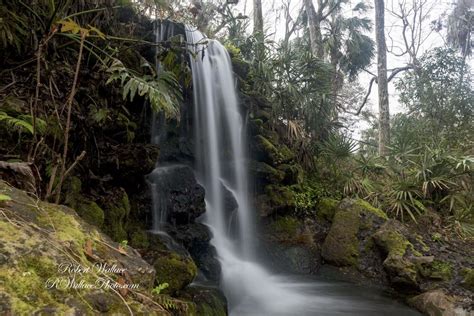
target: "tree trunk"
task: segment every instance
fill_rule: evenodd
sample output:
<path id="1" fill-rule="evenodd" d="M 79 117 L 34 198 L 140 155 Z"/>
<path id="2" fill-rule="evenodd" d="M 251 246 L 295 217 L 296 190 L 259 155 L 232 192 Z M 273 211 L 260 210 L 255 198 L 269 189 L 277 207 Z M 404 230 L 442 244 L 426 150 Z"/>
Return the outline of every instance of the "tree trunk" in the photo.
<path id="1" fill-rule="evenodd" d="M 322 42 L 322 38 L 320 22 L 321 22 L 319 17 L 318 19 L 318 15 L 315 10 L 312 0 L 304 0 L 305 9 L 307 14 L 308 22 L 308 26 L 310 37 L 310 43 L 312 55 L 322 59 L 324 56 L 324 52 Z"/>
<path id="2" fill-rule="evenodd" d="M 263 41 L 263 21 L 262 4 L 261 0 L 254 0 L 253 4 L 254 4 L 253 12 L 254 16 L 254 24 L 253 35 L 259 39 L 262 39 L 262 43 Z"/>
<path id="3" fill-rule="evenodd" d="M 378 75 L 377 73 L 379 113 L 379 156 L 386 156 L 388 153 L 388 146 L 390 142 L 390 122 L 389 105 L 388 92 L 387 69 L 387 64 L 386 45 L 384 31 L 384 0 L 374 0 L 375 4 L 375 23 L 376 31 L 377 53 L 377 67 Z"/>

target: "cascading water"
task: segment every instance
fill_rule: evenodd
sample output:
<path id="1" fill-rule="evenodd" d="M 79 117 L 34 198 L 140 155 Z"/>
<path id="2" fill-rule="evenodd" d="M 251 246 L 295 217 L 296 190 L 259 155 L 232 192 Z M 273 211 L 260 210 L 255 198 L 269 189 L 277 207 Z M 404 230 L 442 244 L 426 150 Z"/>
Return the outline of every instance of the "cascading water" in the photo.
<path id="1" fill-rule="evenodd" d="M 212 243 L 216 248 L 222 268 L 222 287 L 229 302 L 230 315 L 273 315 L 338 315 L 342 314 L 363 315 L 379 315 L 382 310 L 388 315 L 398 315 L 401 310 L 405 310 L 396 305 L 395 310 L 391 311 L 394 306 L 390 301 L 379 297 L 375 300 L 368 294 L 370 299 L 362 300 L 354 294 L 327 295 L 330 290 L 344 292 L 335 285 L 324 282 L 303 282 L 290 278 L 273 275 L 256 262 L 253 246 L 255 242 L 255 221 L 249 198 L 248 173 L 246 166 L 246 140 L 243 117 L 240 112 L 230 58 L 225 48 L 218 41 L 207 39 L 199 31 L 186 27 L 187 41 L 194 53 L 191 59 L 193 82 L 196 153 L 197 163 L 196 169 L 199 180 L 206 190 L 206 211 L 204 221 L 210 228 L 213 233 Z M 238 205 L 237 215 L 238 229 L 236 237 L 230 228 L 229 222 L 235 217 L 228 214 L 224 204 L 225 189 L 233 193 Z M 404 315 L 412 315 L 410 311 Z M 371 304 L 366 303 L 371 299 Z"/>
<path id="2" fill-rule="evenodd" d="M 277 278 L 272 276 L 254 261 L 253 251 L 254 239 L 254 220 L 249 198 L 248 173 L 245 162 L 246 152 L 244 121 L 240 112 L 230 58 L 225 48 L 217 41 L 206 39 L 200 32 L 186 27 L 187 40 L 197 57 L 191 59 L 194 90 L 196 148 L 197 158 L 197 171 L 199 179 L 206 190 L 206 206 L 205 223 L 210 226 L 214 237 L 212 241 L 217 250 L 222 267 L 223 289 L 235 314 L 250 314 L 249 307 L 254 315 L 274 314 L 280 312 L 286 313 L 288 308 L 297 307 L 305 297 L 292 294 L 291 289 L 285 288 L 286 284 Z M 238 205 L 237 217 L 238 229 L 237 236 L 232 236 L 224 207 L 223 184 L 233 193 Z"/>
<path id="3" fill-rule="evenodd" d="M 231 315 L 247 316 L 322 315 L 419 315 L 410 310 L 380 295 L 376 292 L 348 284 L 313 280 L 298 281 L 297 277 L 285 277 L 272 274 L 256 262 L 255 249 L 255 220 L 249 197 L 249 183 L 246 165 L 246 150 L 245 123 L 239 108 L 230 58 L 225 48 L 217 41 L 207 39 L 198 31 L 186 26 L 186 35 L 189 48 L 195 52 L 190 56 L 193 80 L 195 145 L 196 166 L 195 170 L 199 181 L 206 191 L 206 210 L 203 220 L 213 233 L 212 244 L 215 246 L 222 269 L 221 286 L 228 300 Z M 169 239 L 169 247 L 173 247 L 172 239 L 161 229 L 167 220 L 168 197 L 166 180 L 168 173 L 181 166 L 158 166 L 149 176 L 149 180 L 153 202 L 153 231 Z M 156 33 L 158 42 L 174 35 L 173 26 L 170 22 L 164 29 L 160 23 Z M 163 140 L 159 131 L 159 124 L 156 115 L 153 120 L 152 142 L 158 144 Z M 229 214 L 229 204 L 227 198 L 229 194 L 234 196 L 238 210 Z"/>

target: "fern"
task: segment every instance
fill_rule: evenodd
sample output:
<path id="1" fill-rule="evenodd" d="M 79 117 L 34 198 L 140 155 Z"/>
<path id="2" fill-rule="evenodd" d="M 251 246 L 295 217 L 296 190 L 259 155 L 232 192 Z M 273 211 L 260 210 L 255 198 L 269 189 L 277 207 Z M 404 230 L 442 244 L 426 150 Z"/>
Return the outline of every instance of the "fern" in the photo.
<path id="1" fill-rule="evenodd" d="M 9 115 L 5 112 L 0 112 L 0 122 L 4 122 L 5 125 L 20 131 L 26 131 L 33 135 L 33 128 L 32 119 L 31 115 L 20 115 L 17 117 L 13 117 Z M 43 133 L 46 128 L 46 123 L 43 119 L 36 118 L 36 127 L 38 133 Z"/>
<path id="2" fill-rule="evenodd" d="M 136 95 L 146 97 L 155 112 L 163 111 L 169 117 L 177 117 L 179 112 L 180 90 L 179 84 L 173 74 L 165 71 L 161 72 L 158 76 L 154 75 L 149 75 L 137 76 L 124 66 L 122 62 L 117 59 L 113 59 L 111 65 L 106 71 L 111 74 L 106 84 L 119 80 L 122 87 L 122 92 L 124 101 L 128 97 L 132 102 Z"/>

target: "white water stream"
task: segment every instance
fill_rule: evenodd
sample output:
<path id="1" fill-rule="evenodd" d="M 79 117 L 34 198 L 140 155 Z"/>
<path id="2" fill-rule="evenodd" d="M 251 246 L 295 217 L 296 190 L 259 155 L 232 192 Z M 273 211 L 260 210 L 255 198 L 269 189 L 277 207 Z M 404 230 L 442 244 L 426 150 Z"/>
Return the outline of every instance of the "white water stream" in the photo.
<path id="1" fill-rule="evenodd" d="M 256 242 L 255 235 L 255 212 L 250 204 L 248 171 L 245 163 L 247 155 L 246 146 L 245 122 L 240 111 L 230 57 L 224 47 L 217 41 L 207 39 L 198 31 L 186 26 L 186 35 L 190 50 L 194 52 L 190 57 L 193 78 L 194 114 L 194 127 L 196 147 L 196 172 L 199 181 L 206 191 L 206 211 L 203 220 L 213 233 L 212 243 L 216 248 L 222 268 L 222 288 L 228 300 L 231 315 L 258 316 L 273 315 L 418 315 L 407 308 L 378 294 L 344 283 L 329 282 L 318 280 L 299 280 L 294 277 L 289 277 L 274 275 L 257 262 L 254 246 Z M 154 192 L 153 199 L 155 217 L 153 229 L 158 229 L 164 215 L 159 213 L 165 202 Z M 231 214 L 225 208 L 225 190 L 233 194 L 238 205 L 237 214 Z M 156 178 L 168 171 L 167 166 L 154 171 Z M 237 233 L 232 227 L 232 219 L 237 221 Z"/>

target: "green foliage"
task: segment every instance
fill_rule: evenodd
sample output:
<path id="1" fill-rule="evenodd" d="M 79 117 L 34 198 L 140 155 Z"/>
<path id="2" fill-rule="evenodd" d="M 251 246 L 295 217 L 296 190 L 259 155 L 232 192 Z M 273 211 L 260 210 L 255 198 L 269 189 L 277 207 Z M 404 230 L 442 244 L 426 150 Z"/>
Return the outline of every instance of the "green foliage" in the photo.
<path id="1" fill-rule="evenodd" d="M 24 131 L 33 134 L 34 132 L 33 124 L 32 122 L 33 120 L 31 115 L 18 115 L 17 117 L 13 117 L 9 115 L 5 112 L 0 112 L 0 122 L 4 123 L 7 126 L 17 130 L 21 132 Z M 46 123 L 44 120 L 37 118 L 36 121 L 36 126 L 37 132 L 41 134 L 45 131 L 46 127 Z"/>
<path id="2" fill-rule="evenodd" d="M 408 108 L 410 115 L 419 127 L 413 126 L 412 133 L 420 133 L 419 140 L 428 139 L 436 143 L 442 138 L 446 140 L 450 147 L 458 146 L 458 144 L 464 143 L 472 148 L 473 131 L 472 124 L 474 116 L 472 104 L 474 104 L 474 94 L 469 67 L 464 63 L 463 58 L 459 56 L 451 49 L 436 48 L 422 56 L 419 61 L 420 65 L 416 70 L 406 73 L 397 83 L 397 88 L 400 92 L 400 102 Z M 466 140 L 471 139 L 470 145 Z"/>
<path id="3" fill-rule="evenodd" d="M 0 202 L 9 201 L 13 200 L 11 198 L 11 197 L 5 194 L 0 194 Z"/>
<path id="4" fill-rule="evenodd" d="M 169 284 L 165 282 L 166 283 L 162 283 L 154 287 L 151 291 L 152 295 L 153 294 L 159 295 L 161 292 L 161 291 L 169 287 Z"/>
<path id="5" fill-rule="evenodd" d="M 131 70 L 126 68 L 121 61 L 117 59 L 113 59 L 107 71 L 110 75 L 107 84 L 115 81 L 119 81 L 122 87 L 122 92 L 124 101 L 128 96 L 132 102 L 136 95 L 146 97 L 149 101 L 152 107 L 155 112 L 163 111 L 169 117 L 177 117 L 179 109 L 178 104 L 180 93 L 179 84 L 172 73 L 168 72 L 161 72 L 157 75 L 148 75 L 138 76 L 132 73 Z"/>

